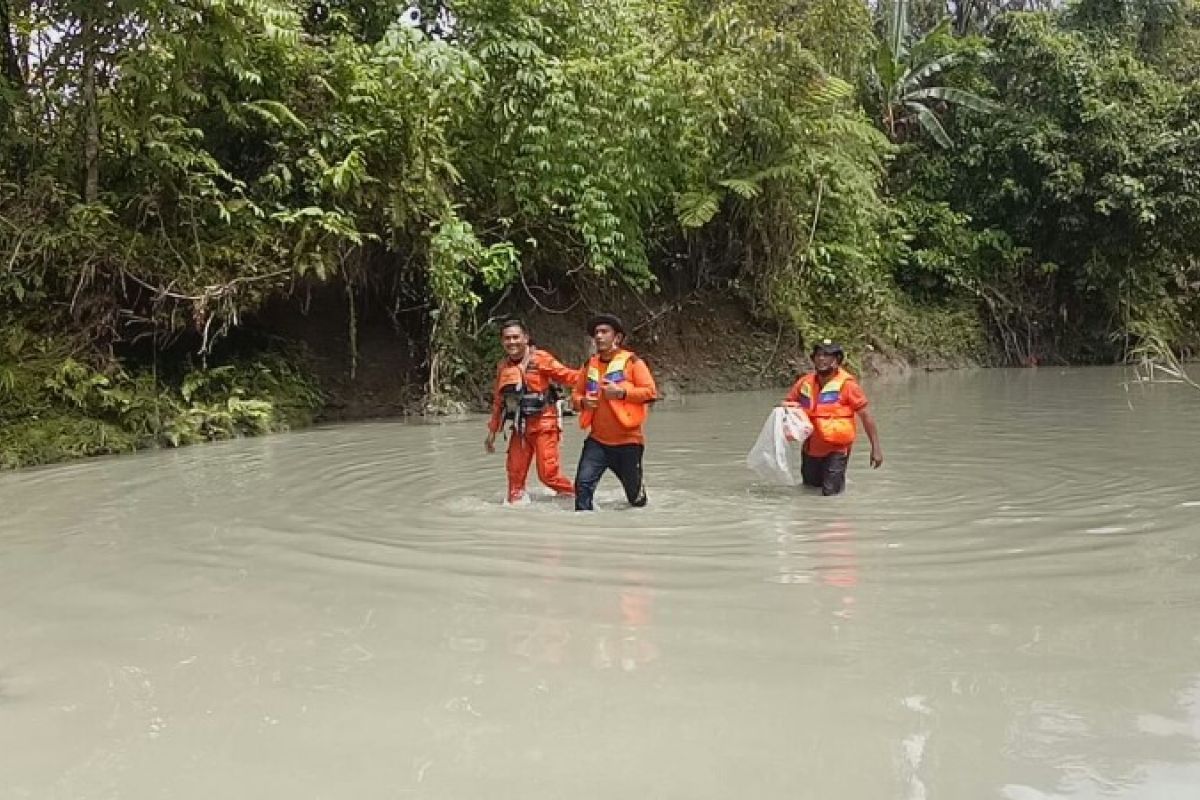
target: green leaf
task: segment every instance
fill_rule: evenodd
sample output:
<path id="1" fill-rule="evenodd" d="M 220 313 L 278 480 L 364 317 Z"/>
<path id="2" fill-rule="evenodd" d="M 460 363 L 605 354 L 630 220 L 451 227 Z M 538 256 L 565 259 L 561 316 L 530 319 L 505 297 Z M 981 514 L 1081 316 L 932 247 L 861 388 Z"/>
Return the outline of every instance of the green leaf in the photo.
<path id="1" fill-rule="evenodd" d="M 939 145 L 947 149 L 953 149 L 953 143 L 935 114 L 928 108 L 916 102 L 906 102 L 905 105 L 916 117 L 924 130 L 930 134 Z"/>
<path id="2" fill-rule="evenodd" d="M 885 41 L 879 45 L 876 55 L 875 69 L 884 95 L 889 96 L 898 82 L 898 78 L 901 72 L 901 67 L 890 45 Z"/>
<path id="3" fill-rule="evenodd" d="M 941 100 L 953 104 L 962 106 L 981 113 L 995 113 L 1000 111 L 1002 107 L 995 103 L 966 90 L 949 87 L 931 87 L 912 92 L 905 96 L 906 103 L 922 100 L 931 99 Z"/>
<path id="4" fill-rule="evenodd" d="M 720 197 L 714 192 L 686 192 L 679 196 L 676 202 L 676 215 L 681 227 L 692 229 L 703 227 L 714 217 L 719 209 Z"/>
<path id="5" fill-rule="evenodd" d="M 952 53 L 936 59 L 910 73 L 904 80 L 905 91 L 918 88 L 930 78 L 935 75 L 951 68 L 961 61 L 959 55 Z"/>
<path id="6" fill-rule="evenodd" d="M 751 200 L 758 196 L 761 192 L 760 187 L 755 179 L 737 178 L 723 180 L 718 182 L 718 185 L 728 189 L 743 200 Z"/>
<path id="7" fill-rule="evenodd" d="M 307 131 L 307 126 L 283 103 L 278 101 L 262 99 L 240 103 L 239 107 L 278 127 L 293 127 L 300 131 Z"/>
<path id="8" fill-rule="evenodd" d="M 907 54 L 907 41 L 909 33 L 908 24 L 908 0 L 893 0 L 893 4 L 889 11 L 885 40 L 895 60 L 900 61 L 904 60 Z"/>
<path id="9" fill-rule="evenodd" d="M 851 99 L 855 93 L 854 85 L 835 76 L 827 75 L 821 75 L 808 86 L 809 101 L 818 104 L 831 105 Z"/>

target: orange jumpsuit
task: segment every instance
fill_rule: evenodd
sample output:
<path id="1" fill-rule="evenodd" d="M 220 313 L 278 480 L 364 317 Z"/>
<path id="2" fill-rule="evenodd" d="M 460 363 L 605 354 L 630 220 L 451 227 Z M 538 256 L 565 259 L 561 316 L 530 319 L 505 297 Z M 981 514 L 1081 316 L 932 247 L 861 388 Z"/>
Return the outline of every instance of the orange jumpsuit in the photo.
<path id="1" fill-rule="evenodd" d="M 574 492 L 573 482 L 562 474 L 560 454 L 561 428 L 558 410 L 555 404 L 548 404 L 541 412 L 524 420 L 524 432 L 514 429 L 507 448 L 506 467 L 508 482 L 508 499 L 511 503 L 524 495 L 530 464 L 536 460 L 538 478 L 541 482 L 561 495 L 573 496 Z M 493 393 L 493 400 L 489 431 L 493 433 L 498 432 L 503 424 L 504 409 L 503 386 L 515 384 L 521 386 L 524 393 L 545 393 L 553 383 L 570 386 L 575 383 L 579 372 L 563 365 L 549 352 L 530 346 L 531 353 L 523 374 L 520 363 L 506 358 L 499 363 Z"/>

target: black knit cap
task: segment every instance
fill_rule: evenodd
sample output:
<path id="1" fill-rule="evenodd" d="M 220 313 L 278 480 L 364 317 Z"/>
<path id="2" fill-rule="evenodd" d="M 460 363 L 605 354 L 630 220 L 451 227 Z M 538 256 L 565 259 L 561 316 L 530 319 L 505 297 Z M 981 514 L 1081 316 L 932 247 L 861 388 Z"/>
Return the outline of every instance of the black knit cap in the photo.
<path id="1" fill-rule="evenodd" d="M 622 321 L 615 315 L 605 313 L 597 315 L 591 318 L 588 323 L 587 329 L 590 335 L 594 335 L 596 328 L 601 325 L 610 325 L 616 333 L 624 335 L 626 333 Z"/>

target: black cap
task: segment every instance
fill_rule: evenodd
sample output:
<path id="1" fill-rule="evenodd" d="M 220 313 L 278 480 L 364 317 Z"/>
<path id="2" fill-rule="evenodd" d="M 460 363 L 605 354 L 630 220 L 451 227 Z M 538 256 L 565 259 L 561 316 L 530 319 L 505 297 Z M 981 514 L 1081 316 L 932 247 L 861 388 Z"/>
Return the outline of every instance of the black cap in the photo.
<path id="1" fill-rule="evenodd" d="M 840 344 L 838 344 L 829 339 L 824 339 L 815 343 L 810 355 L 815 356 L 818 354 L 827 354 L 839 359 L 844 359 L 844 351 Z"/>
<path id="2" fill-rule="evenodd" d="M 594 335 L 596 328 L 601 325 L 610 325 L 616 333 L 624 335 L 625 331 L 623 324 L 617 316 L 605 313 L 594 316 L 588 323 L 587 330 L 590 335 Z"/>

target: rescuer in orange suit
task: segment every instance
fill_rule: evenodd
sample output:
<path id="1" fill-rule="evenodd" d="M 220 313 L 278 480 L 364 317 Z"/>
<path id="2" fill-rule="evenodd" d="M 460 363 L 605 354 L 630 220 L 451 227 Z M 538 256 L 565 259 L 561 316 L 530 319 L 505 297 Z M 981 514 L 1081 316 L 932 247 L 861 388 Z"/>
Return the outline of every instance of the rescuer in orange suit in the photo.
<path id="1" fill-rule="evenodd" d="M 495 452 L 495 438 L 505 424 L 511 423 L 511 435 L 507 449 L 506 466 L 508 482 L 507 499 L 510 504 L 524 498 L 527 477 L 531 462 L 536 460 L 538 479 L 561 496 L 574 496 L 574 483 L 561 473 L 561 423 L 558 406 L 558 391 L 555 385 L 573 386 L 579 372 L 562 365 L 550 352 L 533 346 L 524 323 L 514 319 L 504 322 L 500 334 L 505 356 L 498 364 L 485 449 L 489 453 Z"/>
<path id="2" fill-rule="evenodd" d="M 844 491 L 845 475 L 851 450 L 856 437 L 856 417 L 860 418 L 871 445 L 870 462 L 874 469 L 883 464 L 883 455 L 875 422 L 868 408 L 868 401 L 856 378 L 842 367 L 844 352 L 841 346 L 825 339 L 814 347 L 811 353 L 814 371 L 801 376 L 785 398 L 784 405 L 801 408 L 812 422 L 813 432 L 803 445 L 801 470 L 804 485 L 821 488 L 824 495 L 835 495 Z"/>

